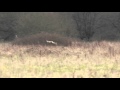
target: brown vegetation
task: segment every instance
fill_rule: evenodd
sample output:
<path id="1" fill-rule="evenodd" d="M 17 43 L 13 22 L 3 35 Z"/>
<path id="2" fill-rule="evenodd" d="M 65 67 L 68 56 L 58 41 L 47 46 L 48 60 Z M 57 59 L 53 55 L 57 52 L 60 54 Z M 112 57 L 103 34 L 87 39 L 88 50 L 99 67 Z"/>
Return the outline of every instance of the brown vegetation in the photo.
<path id="1" fill-rule="evenodd" d="M 71 39 L 63 36 L 63 37 L 57 34 L 42 33 L 37 34 L 28 36 L 27 36 L 23 38 L 19 38 L 13 41 L 12 43 L 15 45 L 44 45 L 55 46 L 53 45 L 62 46 L 67 46 L 71 45 L 72 42 Z M 57 43 L 58 44 L 50 43 L 46 42 L 48 41 L 52 41 Z"/>
<path id="2" fill-rule="evenodd" d="M 118 42 L 107 42 L 105 41 L 99 42 L 95 41 L 97 42 L 75 42 L 70 46 L 65 47 L 63 46 L 53 46 L 33 45 L 24 45 L 26 46 L 18 45 L 12 45 L 8 43 L 1 43 L 0 46 L 0 52 L 0 77 L 42 77 L 63 77 L 75 78 L 77 77 L 81 78 L 82 77 L 93 77 L 97 78 L 104 77 L 120 77 L 120 59 L 119 61 L 120 55 L 120 48 L 119 50 L 120 43 Z"/>

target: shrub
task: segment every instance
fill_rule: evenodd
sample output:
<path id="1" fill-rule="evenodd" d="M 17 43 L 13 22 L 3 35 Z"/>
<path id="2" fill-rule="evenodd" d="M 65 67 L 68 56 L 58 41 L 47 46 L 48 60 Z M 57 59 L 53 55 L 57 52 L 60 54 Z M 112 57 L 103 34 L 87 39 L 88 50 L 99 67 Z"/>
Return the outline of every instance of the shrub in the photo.
<path id="1" fill-rule="evenodd" d="M 64 37 L 57 34 L 42 33 L 37 34 L 33 35 L 32 35 L 21 38 L 19 38 L 15 40 L 12 42 L 13 44 L 22 45 L 52 45 L 52 46 L 56 44 L 51 43 L 47 43 L 46 40 L 56 42 L 58 46 L 67 46 L 71 45 L 72 42 L 70 38 Z"/>

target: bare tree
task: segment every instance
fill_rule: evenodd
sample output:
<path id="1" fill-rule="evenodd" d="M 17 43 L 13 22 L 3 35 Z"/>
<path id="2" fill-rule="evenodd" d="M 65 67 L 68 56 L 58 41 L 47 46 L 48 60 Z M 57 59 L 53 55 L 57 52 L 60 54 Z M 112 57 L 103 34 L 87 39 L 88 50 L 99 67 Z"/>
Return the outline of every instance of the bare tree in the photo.
<path id="1" fill-rule="evenodd" d="M 16 24 L 17 19 L 15 14 L 17 13 L 15 13 L 11 12 L 13 13 L 9 12 L 1 12 L 0 15 L 0 39 L 4 39 L 2 40 L 7 41 L 11 40 L 15 38 L 15 32 L 14 28 Z"/>
<path id="2" fill-rule="evenodd" d="M 102 19 L 105 23 L 106 21 L 108 25 L 106 25 L 116 29 L 119 34 L 120 32 L 120 13 L 118 13 L 117 16 L 113 17 L 114 16 L 109 16 L 104 18 L 104 16 Z"/>
<path id="3" fill-rule="evenodd" d="M 115 20 L 109 20 L 111 19 L 108 20 L 111 24 L 112 27 L 115 28 L 120 34 L 120 12 Z"/>
<path id="4" fill-rule="evenodd" d="M 95 12 L 76 12 L 73 16 L 74 22 L 75 20 L 77 30 L 79 33 L 79 38 L 83 40 L 85 39 L 89 41 L 92 36 L 94 35 L 96 27 L 95 26 L 97 19 L 97 13 Z"/>

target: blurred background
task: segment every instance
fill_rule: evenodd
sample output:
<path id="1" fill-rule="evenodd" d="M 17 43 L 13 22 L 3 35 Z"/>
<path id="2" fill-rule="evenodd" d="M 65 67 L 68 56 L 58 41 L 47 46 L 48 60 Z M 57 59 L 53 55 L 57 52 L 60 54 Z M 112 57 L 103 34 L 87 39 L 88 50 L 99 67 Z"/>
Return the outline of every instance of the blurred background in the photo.
<path id="1" fill-rule="evenodd" d="M 120 12 L 0 12 L 0 40 L 9 41 L 14 40 L 16 35 L 20 38 L 26 37 L 30 35 L 34 35 L 43 32 L 51 33 L 51 34 L 55 33 L 66 37 L 77 38 L 83 40 L 89 41 L 93 41 L 98 40 L 96 41 L 104 40 L 108 40 L 112 41 L 119 40 L 120 38 Z"/>

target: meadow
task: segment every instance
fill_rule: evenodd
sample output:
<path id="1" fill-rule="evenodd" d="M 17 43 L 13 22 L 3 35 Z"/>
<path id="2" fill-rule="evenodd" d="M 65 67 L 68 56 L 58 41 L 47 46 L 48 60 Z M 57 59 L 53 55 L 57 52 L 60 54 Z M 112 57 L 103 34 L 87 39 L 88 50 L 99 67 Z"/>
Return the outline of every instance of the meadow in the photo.
<path id="1" fill-rule="evenodd" d="M 120 77 L 120 26 L 120 12 L 98 12 L 95 14 L 94 12 L 86 13 L 66 12 L 9 12 L 1 12 L 0 15 L 0 78 L 115 78 Z"/>
<path id="2" fill-rule="evenodd" d="M 76 42 L 72 42 L 72 45 L 68 46 L 59 46 L 35 45 L 15 45 L 11 43 L 0 43 L 0 77 L 3 78 L 115 78 L 120 77 L 120 50 L 119 45 L 120 47 L 120 42 L 100 41 L 86 42 L 78 41 Z"/>

